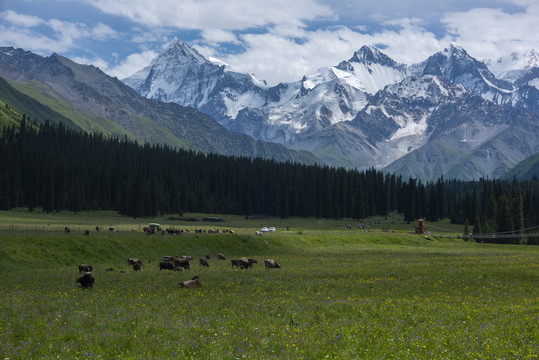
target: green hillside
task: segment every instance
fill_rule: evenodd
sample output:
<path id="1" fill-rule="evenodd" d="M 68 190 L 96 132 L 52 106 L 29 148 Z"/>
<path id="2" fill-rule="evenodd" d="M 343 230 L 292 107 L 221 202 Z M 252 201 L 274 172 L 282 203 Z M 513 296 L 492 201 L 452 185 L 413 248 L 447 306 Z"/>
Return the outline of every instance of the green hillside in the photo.
<path id="1" fill-rule="evenodd" d="M 121 126 L 103 117 L 90 114 L 72 105 L 60 95 L 47 85 L 37 80 L 33 80 L 23 83 L 13 82 L 0 78 L 0 100 L 5 107 L 5 103 L 10 108 L 14 109 L 18 114 L 25 114 L 29 117 L 40 122 L 47 120 L 56 124 L 62 123 L 69 128 L 82 130 L 89 133 L 94 132 L 121 138 L 125 136 L 131 140 L 142 140 Z M 166 129 L 155 125 L 150 119 L 126 112 L 126 116 L 136 118 L 137 127 L 135 132 L 139 133 L 150 134 L 161 142 L 176 147 L 186 149 L 190 148 L 184 141 L 175 136 Z M 15 119 L 6 113 L 2 118 L 0 125 L 4 126 L 12 124 L 18 124 L 16 120 L 7 121 L 7 118 Z"/>
<path id="2" fill-rule="evenodd" d="M 534 177 L 539 177 L 539 153 L 536 153 L 520 162 L 503 177 L 504 179 L 509 180 L 513 179 L 515 177 L 521 180 L 529 180 Z"/>
<path id="3" fill-rule="evenodd" d="M 17 112 L 12 108 L 5 102 L 1 100 L 0 101 L 0 128 L 2 128 L 12 126 L 17 126 L 18 128 L 19 122 L 20 114 Z"/>

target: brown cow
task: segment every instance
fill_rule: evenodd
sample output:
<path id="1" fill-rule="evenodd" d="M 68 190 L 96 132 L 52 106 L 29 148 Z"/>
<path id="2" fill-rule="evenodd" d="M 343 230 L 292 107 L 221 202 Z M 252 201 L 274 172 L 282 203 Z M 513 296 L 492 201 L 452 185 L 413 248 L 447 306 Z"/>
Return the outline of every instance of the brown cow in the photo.
<path id="1" fill-rule="evenodd" d="M 265 265 L 265 269 L 267 270 L 271 268 L 281 268 L 281 266 L 273 259 L 267 259 L 264 261 Z"/>
<path id="2" fill-rule="evenodd" d="M 138 258 L 128 258 L 127 263 L 127 264 L 131 266 L 137 264 L 141 264 L 141 265 L 143 264 L 141 260 Z"/>
<path id="3" fill-rule="evenodd" d="M 81 288 L 84 289 L 92 288 L 95 281 L 95 275 L 91 272 L 85 272 L 83 276 L 80 277 L 75 281 L 79 283 Z"/>
<path id="4" fill-rule="evenodd" d="M 189 260 L 184 259 L 179 257 L 175 257 L 173 261 L 174 267 L 177 268 L 181 267 L 185 269 L 186 270 L 190 269 L 190 265 Z"/>
<path id="5" fill-rule="evenodd" d="M 93 267 L 91 265 L 85 264 L 80 264 L 78 265 L 79 273 L 86 272 L 91 272 L 93 271 Z"/>
<path id="6" fill-rule="evenodd" d="M 232 268 L 235 266 L 242 270 L 244 269 L 251 268 L 254 263 L 257 263 L 257 260 L 249 258 L 243 257 L 231 261 L 233 262 L 232 263 Z"/>
<path id="7" fill-rule="evenodd" d="M 194 276 L 191 280 L 187 280 L 180 283 L 180 287 L 190 288 L 193 287 L 199 287 L 201 286 L 201 282 L 200 281 L 199 276 Z"/>

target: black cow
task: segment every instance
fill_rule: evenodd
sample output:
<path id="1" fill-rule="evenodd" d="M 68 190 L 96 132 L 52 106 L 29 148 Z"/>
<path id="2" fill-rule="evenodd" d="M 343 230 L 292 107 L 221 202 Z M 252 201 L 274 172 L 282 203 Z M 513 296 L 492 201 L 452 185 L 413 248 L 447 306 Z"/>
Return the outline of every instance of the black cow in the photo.
<path id="1" fill-rule="evenodd" d="M 140 262 L 141 263 L 137 263 L 133 264 L 133 270 L 136 271 L 142 271 L 142 263 Z"/>
<path id="2" fill-rule="evenodd" d="M 160 262 L 159 265 L 160 270 L 164 269 L 167 270 L 174 270 L 174 264 L 170 262 Z"/>
<path id="3" fill-rule="evenodd" d="M 79 283 L 81 288 L 85 289 L 92 288 L 95 281 L 95 275 L 91 272 L 85 272 L 83 276 L 80 277 L 75 281 Z"/>
<path id="4" fill-rule="evenodd" d="M 217 255 L 218 260 L 226 260 L 226 258 L 224 254 L 220 253 Z"/>
<path id="5" fill-rule="evenodd" d="M 209 267 L 208 261 L 204 258 L 200 258 L 200 260 L 199 261 L 201 266 L 205 267 Z"/>

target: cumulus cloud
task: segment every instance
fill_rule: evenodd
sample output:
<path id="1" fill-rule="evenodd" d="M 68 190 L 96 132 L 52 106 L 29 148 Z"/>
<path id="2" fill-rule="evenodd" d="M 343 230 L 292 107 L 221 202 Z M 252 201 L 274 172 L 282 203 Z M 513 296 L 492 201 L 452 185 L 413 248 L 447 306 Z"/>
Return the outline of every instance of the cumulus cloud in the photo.
<path id="1" fill-rule="evenodd" d="M 539 5 L 536 1 L 522 0 L 518 0 L 514 2 L 525 7 L 521 11 L 513 12 L 505 12 L 500 9 L 479 8 L 464 12 L 447 13 L 441 20 L 447 26 L 448 32 L 457 43 L 468 49 L 471 55 L 482 59 L 487 58 L 494 59 L 513 52 L 528 50 L 532 48 L 539 49 L 539 20 Z"/>
<path id="2" fill-rule="evenodd" d="M 53 51 L 70 55 L 84 63 L 92 63 L 112 75 L 122 78 L 142 69 L 175 36 L 187 41 L 205 56 L 218 58 L 238 70 L 253 73 L 272 84 L 284 81 L 294 81 L 323 67 L 335 65 L 351 56 L 364 44 L 379 45 L 387 55 L 399 62 L 409 64 L 417 63 L 454 42 L 460 44 L 473 56 L 480 59 L 494 59 L 520 50 L 539 49 L 539 2 L 535 0 L 479 0 L 434 2 L 430 0 L 380 0 L 368 2 L 356 2 L 344 0 L 271 0 L 260 2 L 249 0 L 164 0 L 158 1 L 136 0 L 82 0 L 106 15 L 105 20 L 88 22 L 82 18 L 74 22 L 67 18 L 47 19 L 10 10 L 0 12 L 0 42 L 47 55 Z M 122 46 L 121 50 L 106 42 L 111 39 Z M 52 0 L 50 6 L 63 6 L 63 0 L 58 3 Z"/>
<path id="3" fill-rule="evenodd" d="M 302 28 L 288 29 L 284 33 L 282 28 L 270 29 L 267 33 L 259 34 L 244 34 L 239 37 L 245 47 L 245 51 L 237 54 L 217 54 L 204 48 L 199 49 L 203 55 L 217 57 L 239 70 L 253 73 L 273 85 L 279 82 L 285 82 L 299 80 L 302 76 L 316 72 L 321 67 L 336 65 L 343 60 L 351 58 L 354 52 L 366 44 L 382 45 L 385 53 L 397 61 L 403 63 L 410 64 L 422 61 L 449 43 L 450 39 L 437 40 L 433 33 L 428 32 L 409 21 L 404 21 L 401 28 L 396 30 L 387 30 L 372 34 L 353 30 L 345 26 L 309 31 Z"/>

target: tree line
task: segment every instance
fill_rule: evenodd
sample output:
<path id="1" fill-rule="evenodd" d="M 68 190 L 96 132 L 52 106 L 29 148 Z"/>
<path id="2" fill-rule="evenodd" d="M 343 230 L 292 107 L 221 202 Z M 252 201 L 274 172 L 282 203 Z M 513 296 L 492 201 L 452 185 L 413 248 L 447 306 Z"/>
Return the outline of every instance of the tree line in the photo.
<path id="1" fill-rule="evenodd" d="M 235 157 L 180 150 L 163 145 L 140 144 L 127 139 L 82 132 L 44 121 L 40 126 L 23 120 L 18 127 L 5 127 L 0 138 L 0 210 L 6 210 L 16 207 L 39 208 L 46 212 L 63 211 L 113 210 L 130 217 L 150 217 L 160 214 L 191 212 L 249 215 L 261 214 L 284 218 L 295 216 L 303 217 L 363 219 L 374 216 L 383 216 L 395 211 L 404 214 L 404 220 L 412 222 L 422 217 L 431 222 L 448 217 L 454 223 L 466 225 L 475 233 L 519 232 L 539 224 L 539 182 L 536 177 L 529 181 L 486 179 L 469 182 L 439 179 L 433 182 L 424 183 L 413 178 L 405 179 L 394 174 L 386 174 L 373 168 L 362 171 L 244 157 Z M 496 239 L 497 242 L 522 242 L 522 238 L 508 239 Z"/>

